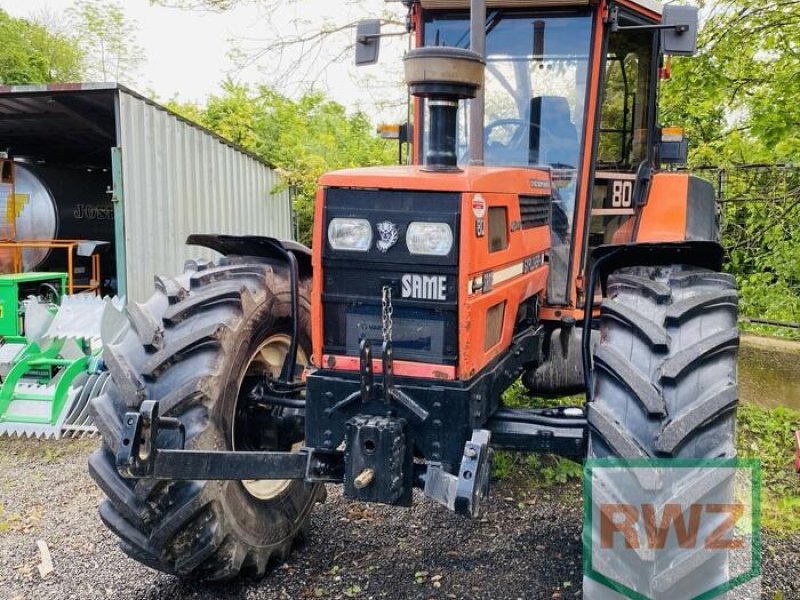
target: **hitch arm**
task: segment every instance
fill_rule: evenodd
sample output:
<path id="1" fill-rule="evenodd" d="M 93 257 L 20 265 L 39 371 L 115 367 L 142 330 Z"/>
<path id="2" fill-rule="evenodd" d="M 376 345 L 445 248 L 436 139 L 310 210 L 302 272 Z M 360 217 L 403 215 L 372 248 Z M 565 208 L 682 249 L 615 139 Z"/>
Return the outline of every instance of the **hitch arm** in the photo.
<path id="1" fill-rule="evenodd" d="M 309 455 L 304 453 L 270 452 L 245 453 L 217 451 L 168 450 L 155 450 L 155 458 L 144 470 L 128 469 L 132 477 L 162 480 L 222 480 L 239 479 L 243 480 L 288 479 L 304 479 Z M 252 457 L 246 454 L 258 455 Z"/>
<path id="2" fill-rule="evenodd" d="M 341 481 L 339 464 L 342 459 L 340 453 L 330 452 L 323 454 L 304 449 L 298 453 L 276 452 L 196 451 L 183 449 L 185 437 L 183 427 L 177 419 L 159 418 L 157 401 L 145 401 L 138 413 L 130 412 L 126 414 L 124 429 L 116 459 L 117 469 L 125 478 L 143 478 L 161 480 L 248 480 L 291 479 L 313 481 Z"/>

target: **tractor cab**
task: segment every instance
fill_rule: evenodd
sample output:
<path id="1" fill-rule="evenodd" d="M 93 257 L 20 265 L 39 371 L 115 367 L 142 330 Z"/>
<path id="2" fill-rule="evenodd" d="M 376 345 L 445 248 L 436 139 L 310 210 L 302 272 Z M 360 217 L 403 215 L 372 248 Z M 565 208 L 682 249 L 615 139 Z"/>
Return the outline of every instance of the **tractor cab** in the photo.
<path id="1" fill-rule="evenodd" d="M 406 78 L 414 110 L 412 166 L 360 169 L 329 174 L 322 178 L 317 203 L 314 244 L 314 278 L 319 317 L 314 323 L 314 361 L 325 368 L 357 372 L 364 339 L 379 357 L 386 339 L 387 301 L 394 315 L 393 353 L 402 374 L 436 373 L 448 380 L 468 381 L 486 371 L 530 325 L 544 326 L 544 348 L 564 346 L 557 355 L 529 361 L 525 379 L 531 388 L 543 393 L 579 392 L 584 387 L 579 346 L 590 341 L 574 324 L 584 320 L 589 294 L 601 301 L 599 290 L 588 290 L 594 249 L 651 239 L 684 240 L 690 227 L 714 229 L 707 215 L 714 201 L 709 187 L 686 175 L 656 174 L 665 160 L 681 160 L 682 135 L 665 138 L 657 124 L 657 85 L 665 53 L 690 54 L 696 45 L 697 11 L 683 7 L 664 7 L 650 0 L 583 2 L 507 2 L 418 0 L 408 2 L 408 27 L 417 45 L 404 58 Z M 375 63 L 382 33 L 374 20 L 358 26 L 356 63 Z M 529 365 L 551 365 L 558 361 L 557 378 Z M 689 208 L 679 206 L 691 186 L 695 188 Z M 707 216 L 695 220 L 691 209 Z"/>

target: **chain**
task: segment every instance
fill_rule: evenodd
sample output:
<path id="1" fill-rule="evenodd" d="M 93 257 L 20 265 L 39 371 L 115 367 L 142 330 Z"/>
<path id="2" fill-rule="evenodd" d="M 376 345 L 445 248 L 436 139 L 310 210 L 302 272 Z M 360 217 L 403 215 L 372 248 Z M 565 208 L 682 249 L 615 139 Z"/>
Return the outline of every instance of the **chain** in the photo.
<path id="1" fill-rule="evenodd" d="M 392 318 L 393 313 L 392 296 L 392 287 L 387 285 L 382 288 L 382 316 L 383 338 L 383 342 L 392 341 L 392 329 L 393 325 Z"/>

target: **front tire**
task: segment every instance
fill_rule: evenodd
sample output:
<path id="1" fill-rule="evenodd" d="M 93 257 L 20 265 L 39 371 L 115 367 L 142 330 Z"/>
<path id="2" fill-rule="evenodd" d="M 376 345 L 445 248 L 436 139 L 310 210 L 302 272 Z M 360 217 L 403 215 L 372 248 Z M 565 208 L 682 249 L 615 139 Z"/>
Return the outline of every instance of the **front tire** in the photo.
<path id="1" fill-rule="evenodd" d="M 735 436 L 736 409 L 738 400 L 736 360 L 738 346 L 737 295 L 733 276 L 693 267 L 677 265 L 666 267 L 637 267 L 622 269 L 609 276 L 608 297 L 603 302 L 600 321 L 600 340 L 594 350 L 593 397 L 588 407 L 589 437 L 588 458 L 665 459 L 728 459 L 736 457 Z M 635 580 L 638 574 L 649 572 L 652 588 L 645 596 L 657 598 L 678 597 L 676 590 L 702 585 L 709 572 L 723 578 L 727 572 L 725 556 L 707 556 L 680 564 L 671 558 L 654 561 L 643 560 L 632 574 L 619 573 L 622 579 Z M 594 599 L 615 599 L 624 597 L 585 576 L 584 597 Z M 607 489 L 604 493 L 617 498 L 625 498 L 630 489 Z M 668 579 L 672 588 L 666 592 L 657 588 Z M 732 494 L 726 487 L 721 493 Z"/>
<path id="2" fill-rule="evenodd" d="M 291 331 L 291 294 L 286 269 L 257 260 L 228 257 L 218 265 L 195 263 L 179 278 L 156 278 L 156 293 L 144 304 L 129 304 L 130 329 L 119 342 L 108 347 L 104 356 L 113 380 L 105 393 L 93 402 L 96 423 L 103 437 L 103 447 L 90 458 L 90 473 L 109 498 L 99 508 L 103 522 L 121 538 L 121 548 L 134 559 L 163 572 L 199 579 L 222 580 L 242 575 L 261 577 L 271 561 L 284 561 L 307 524 L 314 504 L 323 498 L 324 488 L 299 481 L 278 482 L 125 480 L 116 472 L 115 461 L 125 411 L 136 411 L 144 399 L 160 401 L 160 415 L 179 418 L 186 430 L 186 449 L 221 450 L 297 450 L 302 444 L 302 427 L 286 430 L 283 409 L 272 408 L 254 427 L 239 398 L 245 375 L 278 375 Z M 299 285 L 299 318 L 298 362 L 302 364 L 310 354 L 310 286 L 306 280 Z"/>

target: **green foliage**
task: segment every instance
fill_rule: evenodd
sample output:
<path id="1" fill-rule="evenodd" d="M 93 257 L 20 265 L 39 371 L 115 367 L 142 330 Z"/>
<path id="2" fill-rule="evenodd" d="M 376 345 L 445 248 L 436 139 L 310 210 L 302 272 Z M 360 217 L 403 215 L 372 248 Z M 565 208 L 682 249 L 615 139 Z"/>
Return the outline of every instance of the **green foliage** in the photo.
<path id="1" fill-rule="evenodd" d="M 784 533 L 788 533 L 800 531 L 800 475 L 794 471 L 795 430 L 800 428 L 800 412 L 782 407 L 770 409 L 751 404 L 743 404 L 739 406 L 738 419 L 738 434 L 737 441 L 739 458 L 754 458 L 761 461 L 762 475 L 762 525 L 771 530 Z"/>
<path id="2" fill-rule="evenodd" d="M 662 85 L 660 120 L 664 123 L 685 126 L 691 140 L 691 167 L 711 165 L 726 168 L 729 174 L 726 203 L 722 206 L 723 240 L 730 253 L 729 269 L 737 276 L 742 294 L 742 313 L 748 316 L 800 322 L 800 181 L 786 177 L 788 171 L 777 169 L 758 170 L 734 168 L 735 165 L 762 163 L 795 163 L 800 149 L 800 78 L 800 56 L 796 43 L 800 36 L 800 4 L 779 0 L 700 0 L 705 18 L 700 37 L 698 57 L 673 60 L 672 79 Z"/>
<path id="3" fill-rule="evenodd" d="M 307 244 L 311 242 L 311 230 L 317 185 L 321 175 L 331 170 L 393 163 L 396 158 L 396 146 L 375 136 L 369 119 L 362 113 L 348 114 L 344 106 L 329 100 L 322 93 L 310 93 L 295 101 L 265 86 L 255 89 L 228 82 L 223 85 L 223 95 L 211 97 L 204 108 L 173 103 L 171 107 L 180 113 L 199 122 L 214 131 L 253 152 L 278 168 L 286 185 L 291 186 L 295 192 L 295 209 L 298 220 L 299 240 Z"/>
<path id="4" fill-rule="evenodd" d="M 580 480 L 582 475 L 582 468 L 581 464 L 556 456 L 510 452 L 494 452 L 492 459 L 493 477 L 497 479 L 512 479 L 530 482 L 533 487 L 548 488 Z M 503 399 L 504 405 L 511 408 L 547 408 L 561 406 L 582 406 L 585 397 L 579 396 L 548 399 L 539 398 L 533 399 L 527 392 L 522 383 L 518 381 L 505 392 Z"/>
<path id="5" fill-rule="evenodd" d="M 797 341 L 800 341 L 800 330 L 791 328 L 773 326 L 751 323 L 747 321 L 740 321 L 740 332 L 745 333 L 753 334 L 753 335 L 779 338 Z"/>
<path id="6" fill-rule="evenodd" d="M 86 57 L 87 76 L 92 80 L 133 82 L 144 59 L 144 52 L 135 42 L 138 25 L 126 16 L 122 3 L 118 0 L 78 0 L 73 7 L 67 10 L 67 16 L 74 30 L 78 32 L 81 47 Z"/>
<path id="7" fill-rule="evenodd" d="M 756 458 L 761 462 L 762 476 L 762 525 L 774 532 L 789 533 L 800 531 L 800 475 L 794 471 L 795 430 L 800 429 L 800 412 L 784 407 L 770 409 L 744 402 L 738 409 L 737 450 L 740 458 Z M 582 465 L 556 456 L 506 452 L 496 452 L 493 456 L 493 477 L 540 488 L 548 488 L 580 480 L 582 476 Z M 521 383 L 517 382 L 504 395 L 505 406 L 518 408 L 564 406 L 580 406 L 584 397 L 569 397 L 550 400 L 530 399 Z"/>
<path id="8" fill-rule="evenodd" d="M 556 456 L 502 451 L 493 453 L 492 462 L 492 477 L 499 480 L 507 480 L 512 479 L 519 483 L 524 481 L 532 487 L 546 489 L 580 480 L 582 476 L 582 464 Z"/>
<path id="9" fill-rule="evenodd" d="M 572 396 L 556 397 L 552 398 L 532 397 L 520 380 L 517 380 L 512 386 L 507 389 L 503 396 L 503 403 L 506 407 L 513 408 L 545 408 L 568 407 L 583 407 L 586 398 L 583 394 Z"/>
<path id="10" fill-rule="evenodd" d="M 62 81 L 76 81 L 81 79 L 83 68 L 83 54 L 76 40 L 70 36 L 49 32 L 45 27 L 25 19 L 12 18 L 4 11 L 0 10 L 0 36 L 3 46 L 0 56 L 0 83 L 8 85 L 32 83 L 46 83 Z"/>

